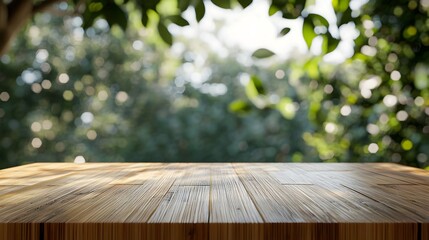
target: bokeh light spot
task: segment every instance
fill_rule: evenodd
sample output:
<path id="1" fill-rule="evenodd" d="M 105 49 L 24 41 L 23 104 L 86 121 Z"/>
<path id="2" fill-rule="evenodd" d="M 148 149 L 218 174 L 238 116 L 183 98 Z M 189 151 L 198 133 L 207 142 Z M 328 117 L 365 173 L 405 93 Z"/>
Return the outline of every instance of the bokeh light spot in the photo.
<path id="1" fill-rule="evenodd" d="M 396 96 L 392 95 L 386 95 L 383 99 L 383 101 L 384 105 L 388 107 L 392 107 L 396 105 L 398 100 Z"/>
<path id="2" fill-rule="evenodd" d="M 334 89 L 333 89 L 332 85 L 328 84 L 324 87 L 324 92 L 327 94 L 331 94 L 332 93 Z"/>
<path id="3" fill-rule="evenodd" d="M 73 100 L 74 96 L 73 92 L 69 90 L 66 90 L 65 92 L 64 90 L 63 97 L 66 101 L 70 101 Z"/>
<path id="4" fill-rule="evenodd" d="M 285 72 L 282 70 L 280 69 L 275 72 L 275 77 L 278 79 L 283 79 L 285 76 Z"/>
<path id="5" fill-rule="evenodd" d="M 396 81 L 400 80 L 401 76 L 400 72 L 396 70 L 395 70 L 391 72 L 390 77 L 392 80 Z"/>
<path id="6" fill-rule="evenodd" d="M 94 115 L 90 112 L 86 112 L 82 113 L 81 117 L 80 117 L 83 123 L 88 124 L 90 124 L 94 119 Z"/>
<path id="7" fill-rule="evenodd" d="M 1 92 L 0 95 L 0 100 L 4 102 L 7 102 L 10 98 L 10 96 L 8 92 Z"/>
<path id="8" fill-rule="evenodd" d="M 116 95 L 116 99 L 117 103 L 123 103 L 127 101 L 128 99 L 128 95 L 127 93 L 123 91 L 119 91 Z"/>
<path id="9" fill-rule="evenodd" d="M 379 148 L 379 146 L 375 143 L 371 143 L 368 147 L 368 151 L 373 154 L 378 152 Z"/>
<path id="10" fill-rule="evenodd" d="M 380 130 L 378 126 L 374 124 L 368 124 L 366 129 L 368 130 L 366 131 L 372 135 L 376 135 L 378 134 Z"/>
<path id="11" fill-rule="evenodd" d="M 31 129 L 33 132 L 37 132 L 41 131 L 42 127 L 42 125 L 38 122 L 33 122 L 31 125 Z"/>
<path id="12" fill-rule="evenodd" d="M 97 96 L 100 101 L 104 101 L 107 100 L 108 96 L 108 93 L 104 90 L 102 90 L 98 92 Z"/>
<path id="13" fill-rule="evenodd" d="M 39 138 L 33 138 L 31 144 L 33 148 L 37 148 L 36 149 L 41 147 L 42 145 L 42 140 Z"/>
<path id="14" fill-rule="evenodd" d="M 396 114 L 396 117 L 398 121 L 403 121 L 407 120 L 408 116 L 408 113 L 406 111 L 402 110 L 400 111 Z"/>
<path id="15" fill-rule="evenodd" d="M 69 81 L 69 77 L 68 74 L 64 73 L 61 73 L 58 78 L 59 82 L 63 84 L 67 83 Z"/>
<path id="16" fill-rule="evenodd" d="M 47 81 L 46 79 L 42 81 L 41 85 L 43 89 L 50 89 L 52 85 L 52 84 L 48 79 Z"/>
<path id="17" fill-rule="evenodd" d="M 412 149 L 413 148 L 413 144 L 410 140 L 406 139 L 401 142 L 401 147 L 402 145 L 403 150 L 408 151 Z"/>
<path id="18" fill-rule="evenodd" d="M 327 123 L 325 126 L 325 131 L 328 133 L 336 133 L 337 131 L 337 126 L 333 123 Z"/>
<path id="19" fill-rule="evenodd" d="M 42 86 L 38 83 L 33 83 L 31 86 L 31 90 L 35 93 L 37 94 L 41 92 L 42 90 Z"/>
<path id="20" fill-rule="evenodd" d="M 47 119 L 48 120 L 43 120 L 42 123 L 42 128 L 46 130 L 50 130 L 51 129 L 53 125 L 52 121 Z"/>
<path id="21" fill-rule="evenodd" d="M 45 49 L 39 49 L 36 53 L 36 61 L 40 63 L 41 63 L 45 62 L 48 58 L 49 56 L 49 52 Z"/>
<path id="22" fill-rule="evenodd" d="M 343 105 L 345 106 L 341 107 L 340 111 L 341 115 L 346 116 L 350 115 L 352 110 L 351 111 L 351 107 L 348 105 Z"/>
<path id="23" fill-rule="evenodd" d="M 83 156 L 79 155 L 80 156 L 76 156 L 74 160 L 74 163 L 81 164 L 86 162 L 85 158 Z"/>
<path id="24" fill-rule="evenodd" d="M 95 140 L 97 138 L 97 134 L 95 130 L 89 130 L 86 135 L 89 140 Z"/>

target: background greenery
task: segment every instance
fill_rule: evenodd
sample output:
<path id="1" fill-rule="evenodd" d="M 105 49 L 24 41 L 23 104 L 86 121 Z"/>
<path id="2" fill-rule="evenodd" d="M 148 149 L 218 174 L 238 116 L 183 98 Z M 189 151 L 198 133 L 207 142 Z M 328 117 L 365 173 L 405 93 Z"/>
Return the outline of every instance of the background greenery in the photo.
<path id="1" fill-rule="evenodd" d="M 352 11 L 346 1 L 346 5 L 333 1 L 339 26 L 353 22 L 361 34 L 355 41 L 355 55 L 343 63 L 334 65 L 323 61 L 323 55 L 335 49 L 339 41 L 327 31 L 323 34 L 316 34 L 313 27 L 330 27 L 316 14 L 306 15 L 303 27 L 304 40 L 311 47 L 313 38 L 319 35 L 324 39 L 320 55 L 310 55 L 288 61 L 275 61 L 275 56 L 257 61 L 257 57 L 269 57 L 272 53 L 261 51 L 254 53 L 254 64 L 244 66 L 237 61 L 239 53 L 231 49 L 227 59 L 208 52 L 202 62 L 198 55 L 205 46 L 196 40 L 175 39 L 183 44 L 184 50 L 175 54 L 164 42 L 170 43 L 168 34 L 154 22 L 143 29 L 140 23 L 133 22 L 132 14 L 128 26 L 100 20 L 86 26 L 87 20 L 71 16 L 59 17 L 48 13 L 36 15 L 32 23 L 17 37 L 8 53 L 0 58 L 0 168 L 38 161 L 73 161 L 82 156 L 88 161 L 188 161 L 231 162 L 235 161 L 256 162 L 290 161 L 393 162 L 424 168 L 429 167 L 429 86 L 428 71 L 429 22 L 427 1 L 390 1 L 378 0 L 367 3 L 360 11 Z M 285 17 L 299 17 L 302 11 L 290 11 L 282 1 L 272 1 L 270 12 L 282 11 Z M 189 80 L 188 68 L 207 77 L 198 85 Z M 292 6 L 300 9 L 299 1 Z"/>

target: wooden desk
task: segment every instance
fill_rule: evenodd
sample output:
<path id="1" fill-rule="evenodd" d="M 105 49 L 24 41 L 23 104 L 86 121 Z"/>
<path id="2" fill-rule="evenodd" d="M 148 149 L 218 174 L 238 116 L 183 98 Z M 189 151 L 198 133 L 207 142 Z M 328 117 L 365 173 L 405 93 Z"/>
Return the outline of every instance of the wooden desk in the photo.
<path id="1" fill-rule="evenodd" d="M 152 240 L 175 239 L 246 240 L 301 240 L 429 240 L 429 171 L 385 163 L 376 164 L 324 163 L 233 163 L 89 163 L 83 164 L 61 163 L 36 163 L 0 171 L 0 240 L 30 239 L 35 240 L 82 240 L 145 239 Z"/>

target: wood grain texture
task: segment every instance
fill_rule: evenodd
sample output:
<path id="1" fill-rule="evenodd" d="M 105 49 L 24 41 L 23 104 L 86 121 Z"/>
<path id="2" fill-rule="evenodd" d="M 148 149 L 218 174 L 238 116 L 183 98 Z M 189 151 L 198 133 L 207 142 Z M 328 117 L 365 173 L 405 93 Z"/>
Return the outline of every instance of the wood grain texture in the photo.
<path id="1" fill-rule="evenodd" d="M 173 163 L 89 163 L 82 164 L 63 163 L 37 163 L 0 170 L 0 240 L 142 240 L 198 239 L 207 240 L 383 240 L 429 240 L 429 171 L 387 163 L 352 164 L 346 163 Z"/>

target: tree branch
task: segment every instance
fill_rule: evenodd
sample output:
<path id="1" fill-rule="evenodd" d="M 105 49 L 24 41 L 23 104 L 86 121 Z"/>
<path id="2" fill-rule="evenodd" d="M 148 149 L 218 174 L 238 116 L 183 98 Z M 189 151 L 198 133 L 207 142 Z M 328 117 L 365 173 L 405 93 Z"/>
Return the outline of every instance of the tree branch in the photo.
<path id="1" fill-rule="evenodd" d="M 13 1 L 7 5 L 4 4 L 3 0 L 0 0 L 3 5 L 1 11 L 5 11 L 6 14 L 2 16 L 2 20 L 3 22 L 6 15 L 6 25 L 1 28 L 0 41 L 0 55 L 5 53 L 11 41 L 15 35 L 22 27 L 32 16 L 32 9 L 33 5 L 32 0 L 17 0 Z"/>
<path id="2" fill-rule="evenodd" d="M 5 29 L 7 25 L 8 15 L 7 5 L 2 1 L 4 0 L 0 0 L 0 32 Z"/>

